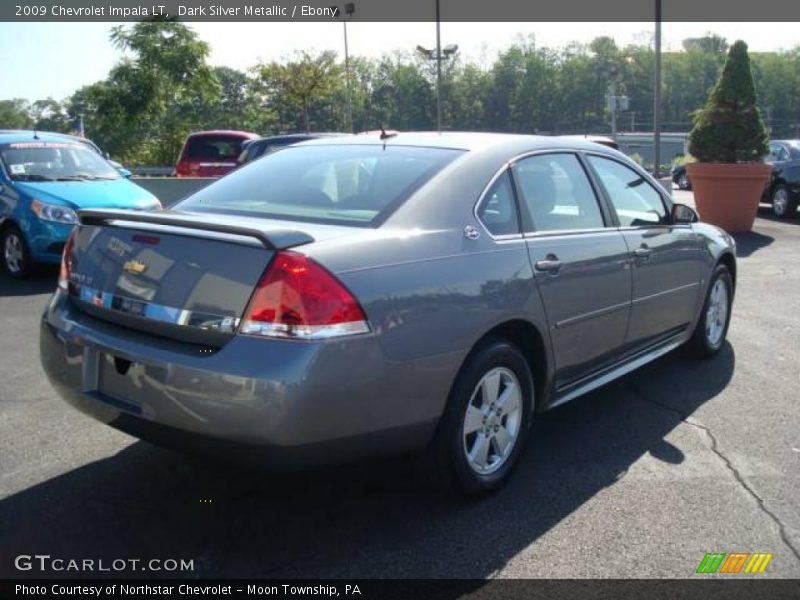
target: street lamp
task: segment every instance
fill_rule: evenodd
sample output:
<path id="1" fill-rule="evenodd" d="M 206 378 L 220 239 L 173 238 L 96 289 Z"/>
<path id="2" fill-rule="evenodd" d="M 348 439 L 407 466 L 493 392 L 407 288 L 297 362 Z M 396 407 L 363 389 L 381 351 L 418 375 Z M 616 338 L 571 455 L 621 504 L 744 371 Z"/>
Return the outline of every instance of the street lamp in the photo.
<path id="1" fill-rule="evenodd" d="M 655 0 L 655 25 L 654 52 L 655 58 L 654 75 L 654 173 L 657 179 L 660 175 L 661 147 L 660 148 L 661 136 L 661 38 L 662 0 Z"/>
<path id="2" fill-rule="evenodd" d="M 352 108 L 352 95 L 349 58 L 347 27 L 347 21 L 352 20 L 355 9 L 355 4 L 351 2 L 344 5 L 344 12 L 338 10 L 338 6 L 333 6 L 329 8 L 335 9 L 336 18 L 343 23 L 346 81 L 347 97 L 348 123 L 350 131 L 354 132 Z"/>
<path id="3" fill-rule="evenodd" d="M 441 69 L 442 61 L 447 60 L 459 50 L 457 44 L 449 44 L 443 50 L 441 46 L 440 23 L 440 0 L 436 0 L 436 50 L 430 50 L 418 45 L 417 50 L 421 55 L 429 60 L 435 60 L 437 71 L 436 95 L 437 107 L 437 131 L 441 133 L 442 125 L 441 92 L 441 82 L 442 74 Z"/>
<path id="4" fill-rule="evenodd" d="M 624 95 L 617 95 L 617 82 L 621 79 L 622 75 L 620 67 L 615 64 L 609 70 L 609 77 L 608 90 L 606 98 L 607 102 L 607 106 L 611 119 L 611 132 L 612 138 L 616 143 L 617 139 L 617 121 L 618 111 L 625 111 L 629 109 L 629 97 Z M 634 60 L 630 55 L 623 58 L 628 64 L 632 64 Z"/>

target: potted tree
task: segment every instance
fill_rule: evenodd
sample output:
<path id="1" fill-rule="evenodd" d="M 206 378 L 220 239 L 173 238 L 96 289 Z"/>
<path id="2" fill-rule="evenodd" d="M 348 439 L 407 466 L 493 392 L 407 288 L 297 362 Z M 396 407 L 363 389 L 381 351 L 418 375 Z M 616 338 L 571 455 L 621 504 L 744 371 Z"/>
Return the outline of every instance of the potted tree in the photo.
<path id="1" fill-rule="evenodd" d="M 692 185 L 698 212 L 702 220 L 716 225 L 730 232 L 751 230 L 762 194 L 771 172 L 771 167 L 762 163 L 768 151 L 768 136 L 756 104 L 756 95 L 746 43 L 737 40 L 730 49 L 720 78 L 711 92 L 705 106 L 694 114 L 694 125 L 689 137 L 689 153 L 698 160 L 685 166 Z"/>

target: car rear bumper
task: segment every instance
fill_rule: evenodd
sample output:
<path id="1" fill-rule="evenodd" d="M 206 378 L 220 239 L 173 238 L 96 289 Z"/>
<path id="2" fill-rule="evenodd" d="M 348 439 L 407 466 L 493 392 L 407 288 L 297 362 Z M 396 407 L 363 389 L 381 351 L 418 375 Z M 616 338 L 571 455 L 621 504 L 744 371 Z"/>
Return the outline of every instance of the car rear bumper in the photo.
<path id="1" fill-rule="evenodd" d="M 453 356 L 406 363 L 387 362 L 374 335 L 311 343 L 236 336 L 220 350 L 212 351 L 135 332 L 88 317 L 73 307 L 63 292 L 56 292 L 43 315 L 40 336 L 41 362 L 51 383 L 68 403 L 98 420 L 139 437 L 167 445 L 193 450 L 207 444 L 215 451 L 238 449 L 245 456 L 254 448 L 275 466 L 302 466 L 406 452 L 421 448 L 430 440 L 444 407 L 454 368 Z"/>

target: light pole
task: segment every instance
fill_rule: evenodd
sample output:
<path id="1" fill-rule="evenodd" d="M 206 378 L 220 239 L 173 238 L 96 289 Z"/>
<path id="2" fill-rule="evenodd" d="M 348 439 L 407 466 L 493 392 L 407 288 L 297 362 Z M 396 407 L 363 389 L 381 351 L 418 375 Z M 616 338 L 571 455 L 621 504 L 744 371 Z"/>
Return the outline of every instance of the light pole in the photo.
<path id="1" fill-rule="evenodd" d="M 352 109 L 352 94 L 350 70 L 348 42 L 347 29 L 347 24 L 348 20 L 352 20 L 353 15 L 355 11 L 355 4 L 351 2 L 344 5 L 344 12 L 339 11 L 337 6 L 330 7 L 336 9 L 337 18 L 343 23 L 344 39 L 344 46 L 347 98 L 348 125 L 351 132 L 354 132 L 353 116 Z"/>
<path id="2" fill-rule="evenodd" d="M 662 7 L 661 0 L 655 0 L 655 36 L 654 43 L 655 47 L 654 52 L 655 56 L 654 75 L 654 171 L 656 179 L 660 176 L 660 171 L 661 149 L 660 145 L 661 135 L 661 25 L 662 15 L 661 11 Z"/>
<path id="3" fill-rule="evenodd" d="M 617 142 L 617 121 L 618 111 L 626 111 L 629 107 L 629 96 L 617 95 L 617 84 L 622 76 L 620 67 L 617 65 L 613 65 L 610 70 L 607 98 L 607 102 L 611 123 L 611 135 L 613 140 Z M 633 61 L 632 57 L 628 56 L 624 60 L 629 63 Z"/>
<path id="4" fill-rule="evenodd" d="M 458 49 L 457 45 L 451 44 L 442 49 L 441 45 L 440 24 L 440 0 L 436 0 L 436 50 L 430 50 L 421 46 L 417 46 L 417 51 L 429 60 L 435 60 L 437 73 L 436 88 L 437 126 L 437 131 L 441 133 L 442 127 L 441 85 L 442 73 L 442 61 L 449 59 Z"/>

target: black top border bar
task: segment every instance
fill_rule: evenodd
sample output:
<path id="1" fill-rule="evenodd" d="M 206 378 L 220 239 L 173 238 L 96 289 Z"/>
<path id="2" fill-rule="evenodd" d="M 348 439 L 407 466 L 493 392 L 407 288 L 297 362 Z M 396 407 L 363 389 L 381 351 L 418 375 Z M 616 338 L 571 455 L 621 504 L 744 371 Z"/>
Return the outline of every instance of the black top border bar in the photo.
<path id="1" fill-rule="evenodd" d="M 436 0 L 362 0 L 353 2 L 356 11 L 351 15 L 346 14 L 345 7 L 352 0 L 305 0 L 299 1 L 261 0 L 155 0 L 151 4 L 134 0 L 3 0 L 0 4 L 0 22 L 85 22 L 89 21 L 130 22 L 156 17 L 176 17 L 183 21 L 233 22 L 323 22 L 343 19 L 364 22 L 433 22 L 436 18 Z M 441 21 L 450 22 L 651 22 L 655 20 L 656 4 L 662 3 L 662 22 L 785 22 L 800 21 L 800 3 L 781 0 L 569 0 L 543 1 L 517 0 L 439 0 Z"/>

